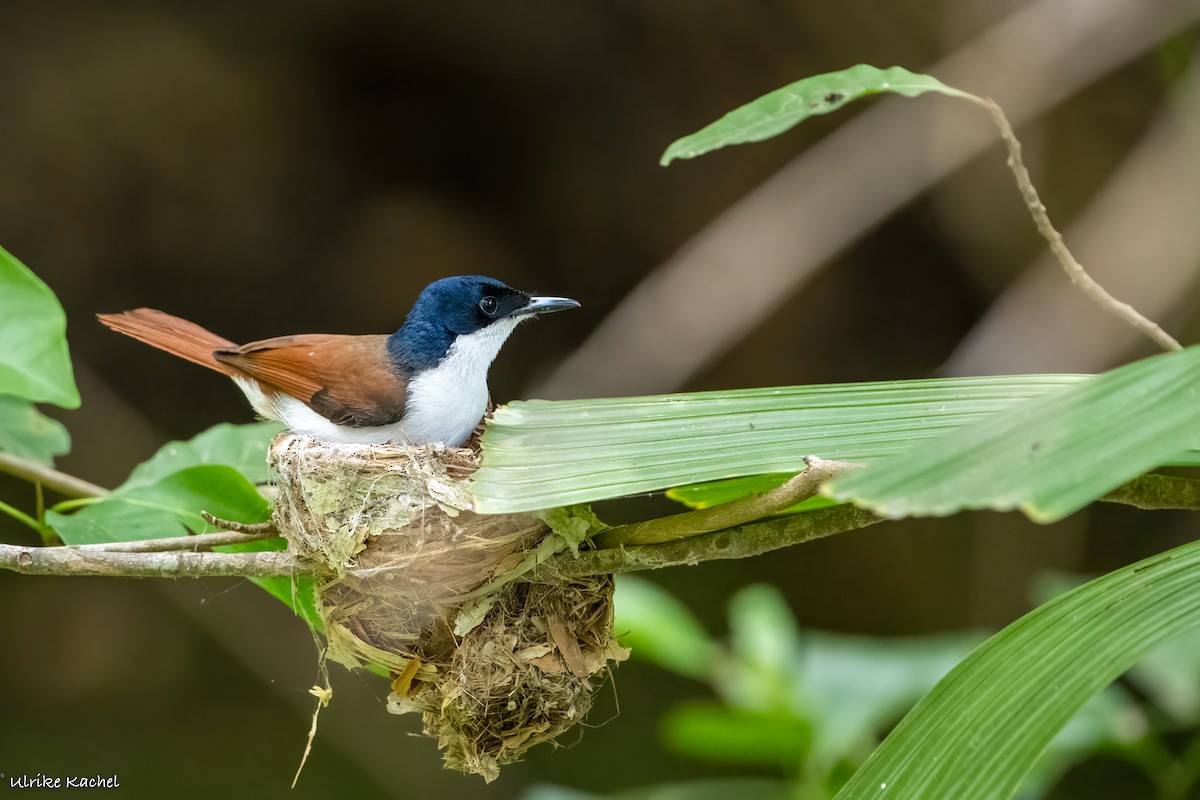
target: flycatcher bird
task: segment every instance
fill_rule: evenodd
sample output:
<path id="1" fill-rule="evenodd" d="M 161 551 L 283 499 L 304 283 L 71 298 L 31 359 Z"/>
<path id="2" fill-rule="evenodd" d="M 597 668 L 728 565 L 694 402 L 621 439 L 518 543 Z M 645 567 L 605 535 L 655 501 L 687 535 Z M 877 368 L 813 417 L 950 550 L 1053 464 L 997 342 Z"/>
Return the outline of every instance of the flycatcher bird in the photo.
<path id="1" fill-rule="evenodd" d="M 458 276 L 435 281 L 423 290 L 400 328 L 391 335 L 348 335 L 310 334 L 285 336 L 239 345 L 186 320 L 149 308 L 97 316 L 104 326 L 231 377 L 261 416 L 282 422 L 291 431 L 326 442 L 353 444 L 464 444 L 483 417 L 488 403 L 487 370 L 518 323 L 535 315 L 578 307 L 579 303 L 569 298 L 532 296 L 486 276 Z"/>

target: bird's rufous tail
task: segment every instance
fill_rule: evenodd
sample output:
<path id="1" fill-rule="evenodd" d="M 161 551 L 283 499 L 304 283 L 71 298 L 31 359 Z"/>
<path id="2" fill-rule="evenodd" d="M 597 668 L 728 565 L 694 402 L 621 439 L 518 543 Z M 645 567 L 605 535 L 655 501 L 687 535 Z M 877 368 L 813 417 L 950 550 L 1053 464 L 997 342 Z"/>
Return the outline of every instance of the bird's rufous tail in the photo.
<path id="1" fill-rule="evenodd" d="M 235 348 L 236 344 L 196 324 L 155 309 L 140 308 L 116 314 L 97 314 L 99 321 L 111 329 L 177 356 L 227 375 L 234 374 L 231 369 L 217 361 L 213 356 L 213 352 L 220 349 Z"/>

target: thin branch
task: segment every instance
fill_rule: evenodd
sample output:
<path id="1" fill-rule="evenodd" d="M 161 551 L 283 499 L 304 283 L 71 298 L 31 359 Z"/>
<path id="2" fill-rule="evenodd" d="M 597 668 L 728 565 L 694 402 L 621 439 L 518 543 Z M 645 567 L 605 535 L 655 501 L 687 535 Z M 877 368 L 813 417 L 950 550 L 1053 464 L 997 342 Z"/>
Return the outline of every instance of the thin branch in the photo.
<path id="1" fill-rule="evenodd" d="M 823 482 L 830 480 L 856 465 L 809 456 L 805 458 L 806 469 L 775 489 L 712 507 L 620 526 L 607 530 L 595 537 L 594 543 L 599 550 L 615 547 L 656 544 L 705 534 L 744 524 L 777 514 L 815 495 Z"/>
<path id="2" fill-rule="evenodd" d="M 221 531 L 212 533 L 129 541 L 107 542 L 74 546 L 78 549 L 88 552 L 110 552 L 137 553 L 179 551 L 206 551 L 215 547 L 250 543 L 280 538 L 279 534 L 273 530 L 256 533 L 245 533 L 233 531 Z"/>
<path id="3" fill-rule="evenodd" d="M 274 577 L 304 577 L 312 574 L 312 567 L 300 562 L 290 553 L 278 551 L 263 551 L 236 553 L 199 553 L 180 551 L 144 553 L 89 550 L 79 547 L 28 547 L 0 544 L 0 568 L 28 575 L 87 576 L 155 578 L 245 577 L 263 578 Z"/>
<path id="4" fill-rule="evenodd" d="M 703 561 L 750 557 L 781 548 L 868 526 L 883 520 L 870 512 L 850 505 L 842 505 L 731 528 L 719 532 L 657 544 L 586 551 L 580 553 L 578 557 L 565 553 L 556 556 L 527 574 L 522 580 L 530 582 L 544 582 L 572 578 L 685 565 L 695 565 Z"/>
<path id="5" fill-rule="evenodd" d="M 989 98 L 974 98 L 990 112 L 1008 152 L 1008 164 L 1016 179 L 1022 196 L 1039 232 L 1048 242 L 1051 250 L 1071 281 L 1085 294 L 1105 310 L 1117 316 L 1150 338 L 1165 350 L 1179 350 L 1183 347 L 1158 325 L 1141 314 L 1128 304 L 1117 300 L 1089 275 L 1068 249 L 1061 235 L 1052 225 L 1021 157 L 1021 146 L 1000 106 Z"/>
<path id="6" fill-rule="evenodd" d="M 0 471 L 29 481 L 42 484 L 46 488 L 70 498 L 98 497 L 109 493 L 107 489 L 84 480 L 43 465 L 35 461 L 19 457 L 8 453 L 0 452 Z"/>
<path id="7" fill-rule="evenodd" d="M 218 518 L 205 511 L 201 511 L 200 516 L 208 523 L 223 530 L 261 537 L 265 535 L 279 536 L 279 532 L 273 521 L 269 521 L 257 523 L 245 523 Z"/>
<path id="8" fill-rule="evenodd" d="M 668 542 L 629 547 L 620 546 L 581 552 L 578 557 L 565 553 L 557 555 L 524 576 L 523 580 L 535 582 L 694 564 L 710 560 L 743 558 L 868 526 L 884 520 L 866 510 L 850 505 L 841 505 L 731 528 L 690 538 L 679 538 Z M 1106 502 L 1122 503 L 1145 509 L 1200 509 L 1200 479 L 1148 474 L 1135 479 L 1102 498 Z M 844 469 L 853 465 L 840 465 Z"/>

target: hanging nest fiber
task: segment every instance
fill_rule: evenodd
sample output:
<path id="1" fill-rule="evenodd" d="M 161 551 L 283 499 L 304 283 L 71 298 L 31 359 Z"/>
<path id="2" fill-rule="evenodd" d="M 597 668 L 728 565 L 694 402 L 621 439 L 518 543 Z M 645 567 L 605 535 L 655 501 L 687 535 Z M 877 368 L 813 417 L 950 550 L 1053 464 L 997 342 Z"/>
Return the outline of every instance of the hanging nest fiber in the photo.
<path id="1" fill-rule="evenodd" d="M 426 734 L 436 737 L 448 767 L 494 780 L 503 764 L 515 762 L 534 744 L 551 740 L 582 721 L 606 667 L 628 656 L 613 637 L 611 576 L 547 583 L 526 583 L 519 576 L 538 560 L 577 544 L 600 526 L 588 510 L 557 510 L 549 515 L 482 515 L 471 512 L 470 477 L 479 464 L 476 452 L 464 448 L 332 445 L 285 433 L 274 441 L 269 456 L 279 475 L 275 522 L 294 553 L 314 564 L 316 604 L 324 623 L 328 658 L 353 668 L 374 664 L 388 668 L 393 678 L 387 709 L 395 713 L 421 712 Z"/>

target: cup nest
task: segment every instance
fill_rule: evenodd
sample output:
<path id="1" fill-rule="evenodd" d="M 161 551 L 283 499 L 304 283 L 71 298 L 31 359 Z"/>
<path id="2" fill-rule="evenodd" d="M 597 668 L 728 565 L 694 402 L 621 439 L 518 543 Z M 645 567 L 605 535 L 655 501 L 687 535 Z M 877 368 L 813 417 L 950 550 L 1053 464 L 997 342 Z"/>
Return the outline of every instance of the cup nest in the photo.
<path id="1" fill-rule="evenodd" d="M 324 624 L 327 657 L 354 669 L 371 664 L 387 667 L 393 678 L 387 708 L 394 713 L 421 712 L 426 734 L 436 737 L 448 767 L 494 780 L 501 765 L 518 761 L 531 746 L 554 739 L 583 720 L 607 665 L 628 657 L 613 635 L 612 576 L 533 584 L 519 577 L 535 552 L 542 555 L 570 545 L 535 514 L 483 515 L 471 511 L 470 478 L 479 465 L 478 454 L 467 448 L 333 445 L 285 433 L 273 442 L 269 456 L 279 475 L 274 523 L 289 542 L 289 550 L 313 564 L 315 600 Z"/>

